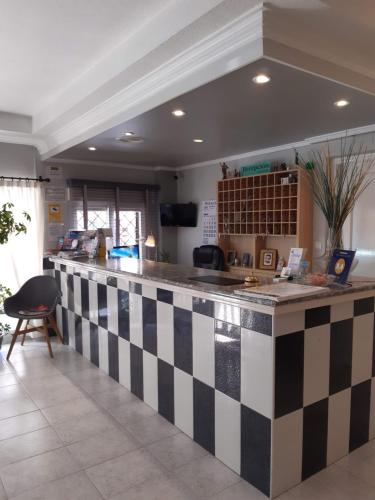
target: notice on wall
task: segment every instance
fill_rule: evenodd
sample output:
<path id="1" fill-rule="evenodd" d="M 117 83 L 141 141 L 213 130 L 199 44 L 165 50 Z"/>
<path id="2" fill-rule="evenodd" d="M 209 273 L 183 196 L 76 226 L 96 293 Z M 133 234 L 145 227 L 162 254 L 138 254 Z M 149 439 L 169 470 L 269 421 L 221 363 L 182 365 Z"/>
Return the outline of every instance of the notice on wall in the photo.
<path id="1" fill-rule="evenodd" d="M 203 215 L 202 219 L 203 231 L 203 245 L 211 244 L 215 245 L 217 242 L 216 217 L 217 217 L 217 205 L 216 200 L 206 200 L 202 202 L 203 210 Z"/>
<path id="2" fill-rule="evenodd" d="M 54 202 L 61 201 L 65 201 L 65 194 L 66 192 L 65 187 L 46 187 L 45 190 L 45 201 L 56 201 Z"/>
<path id="3" fill-rule="evenodd" d="M 62 219 L 61 212 L 61 205 L 57 203 L 49 203 L 48 206 L 48 222 L 51 223 L 61 223 Z"/>
<path id="4" fill-rule="evenodd" d="M 62 178 L 62 169 L 60 166 L 54 165 L 48 165 L 46 168 L 46 174 L 49 179 L 50 177 L 51 182 L 55 181 L 56 180 L 61 180 Z"/>

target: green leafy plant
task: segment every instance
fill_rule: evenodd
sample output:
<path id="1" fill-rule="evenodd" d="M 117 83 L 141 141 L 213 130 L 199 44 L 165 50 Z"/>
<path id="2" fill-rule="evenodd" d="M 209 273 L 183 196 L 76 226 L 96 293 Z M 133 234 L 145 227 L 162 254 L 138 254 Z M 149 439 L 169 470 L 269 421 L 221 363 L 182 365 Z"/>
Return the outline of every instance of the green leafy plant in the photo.
<path id="1" fill-rule="evenodd" d="M 11 292 L 9 288 L 4 286 L 0 284 L 0 314 L 4 314 L 4 303 L 5 299 L 11 296 Z M 5 334 L 9 333 L 10 329 L 10 325 L 9 324 L 0 322 L 0 334 L 4 335 Z"/>
<path id="2" fill-rule="evenodd" d="M 10 202 L 3 204 L 0 210 L 0 245 L 5 244 L 8 242 L 10 235 L 17 235 L 27 232 L 27 227 L 23 221 L 16 221 L 12 210 L 15 206 Z M 11 296 L 11 292 L 9 288 L 0 284 L 0 314 L 4 314 L 4 302 L 7 297 Z M 0 336 L 10 332 L 10 324 L 0 322 Z M 30 222 L 32 217 L 24 211 L 23 215 L 25 222 Z"/>
<path id="3" fill-rule="evenodd" d="M 0 211 L 0 244 L 4 244 L 8 242 L 10 235 L 14 234 L 17 235 L 21 233 L 26 233 L 27 229 L 24 222 L 16 221 L 13 214 L 12 209 L 15 206 L 11 203 L 4 203 Z M 28 222 L 32 221 L 31 220 L 30 215 L 24 211 L 23 214 L 24 219 Z"/>

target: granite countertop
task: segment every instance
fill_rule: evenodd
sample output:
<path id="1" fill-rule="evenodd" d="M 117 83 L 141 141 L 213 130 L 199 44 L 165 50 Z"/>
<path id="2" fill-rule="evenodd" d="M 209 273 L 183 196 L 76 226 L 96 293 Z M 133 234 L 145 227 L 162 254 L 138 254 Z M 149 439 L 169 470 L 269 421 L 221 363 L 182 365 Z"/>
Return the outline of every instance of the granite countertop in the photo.
<path id="1" fill-rule="evenodd" d="M 351 286 L 339 288 L 328 288 L 322 293 L 318 295 L 295 298 L 282 302 L 278 302 L 271 298 L 260 297 L 246 297 L 235 294 L 235 290 L 249 288 L 244 285 L 238 284 L 225 286 L 193 281 L 188 279 L 203 276 L 220 276 L 233 279 L 242 279 L 241 277 L 230 273 L 179 265 L 128 258 L 96 259 L 82 258 L 72 259 L 54 256 L 49 259 L 58 263 L 74 267 L 81 266 L 90 271 L 105 271 L 117 274 L 123 274 L 129 277 L 133 276 L 151 281 L 155 281 L 207 293 L 238 300 L 276 307 L 283 305 L 332 297 L 360 292 L 375 290 L 375 280 L 356 278 Z M 271 279 L 258 276 L 263 285 L 271 283 Z M 251 288 L 252 292 L 257 289 Z"/>

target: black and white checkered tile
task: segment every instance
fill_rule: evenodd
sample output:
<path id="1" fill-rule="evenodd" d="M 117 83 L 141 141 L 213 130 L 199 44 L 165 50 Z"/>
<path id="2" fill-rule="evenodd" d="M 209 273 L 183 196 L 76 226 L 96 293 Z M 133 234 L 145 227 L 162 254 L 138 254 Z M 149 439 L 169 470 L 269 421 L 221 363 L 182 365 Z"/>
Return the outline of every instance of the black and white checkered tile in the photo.
<path id="1" fill-rule="evenodd" d="M 310 309 L 274 318 L 275 354 L 275 419 L 273 423 L 272 492 L 275 496 L 312 475 L 375 437 L 375 386 L 374 313 L 374 296 Z"/>
<path id="2" fill-rule="evenodd" d="M 83 267 L 72 268 L 56 264 L 55 275 L 63 293 L 62 302 L 57 311 L 58 321 L 62 329 L 64 340 L 84 356 L 140 398 L 236 472 L 266 494 L 270 495 L 271 453 L 271 429 L 273 390 L 273 353 L 272 316 L 267 314 L 168 290 L 166 286 L 129 280 L 85 271 Z"/>

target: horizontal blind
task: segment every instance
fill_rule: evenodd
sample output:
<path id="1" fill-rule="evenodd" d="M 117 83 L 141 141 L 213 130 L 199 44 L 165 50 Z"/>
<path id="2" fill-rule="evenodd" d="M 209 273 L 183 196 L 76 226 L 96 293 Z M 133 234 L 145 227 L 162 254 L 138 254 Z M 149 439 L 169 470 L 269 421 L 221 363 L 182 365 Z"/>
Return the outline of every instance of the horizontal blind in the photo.
<path id="1" fill-rule="evenodd" d="M 137 212 L 137 230 L 141 252 L 144 256 L 144 241 L 152 231 L 158 243 L 159 232 L 158 185 L 149 185 L 103 183 L 77 180 L 68 180 L 69 189 L 70 217 L 70 228 L 84 229 L 82 213 L 87 207 L 88 228 L 112 227 L 116 244 L 120 244 L 120 224 L 124 224 L 129 214 L 123 214 L 121 218 L 121 212 Z M 135 215 L 130 213 L 132 222 L 128 224 L 128 228 L 132 227 Z M 85 191 L 88 195 L 85 200 Z"/>
<path id="2" fill-rule="evenodd" d="M 75 229 L 84 230 L 83 220 L 80 216 L 81 213 L 83 213 L 83 187 L 70 187 L 68 191 L 68 229 Z"/>

